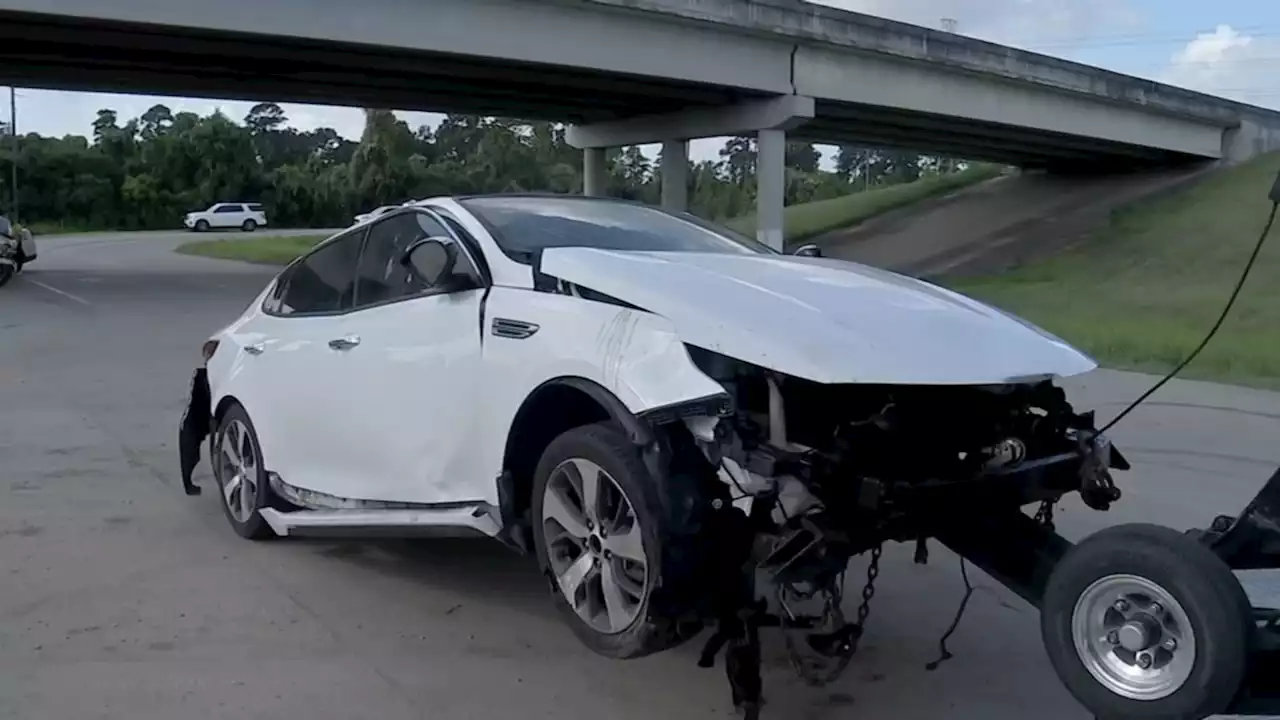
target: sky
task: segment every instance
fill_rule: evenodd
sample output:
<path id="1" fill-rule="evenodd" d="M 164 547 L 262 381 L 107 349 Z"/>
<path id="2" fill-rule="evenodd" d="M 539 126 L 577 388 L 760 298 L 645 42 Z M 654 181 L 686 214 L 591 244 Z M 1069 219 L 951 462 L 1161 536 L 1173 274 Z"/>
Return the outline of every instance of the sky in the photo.
<path id="1" fill-rule="evenodd" d="M 941 27 L 944 19 L 954 20 L 958 33 L 1280 110 L 1280 0 L 970 0 L 820 0 L 822 4 L 930 27 Z M 188 111 L 205 115 L 219 108 L 232 119 L 241 120 L 253 103 L 201 99 L 23 89 L 17 91 L 18 131 L 47 135 L 90 134 L 92 121 L 101 107 L 115 109 L 121 119 L 134 118 L 159 101 L 175 112 Z M 303 131 L 327 125 L 350 139 L 360 138 L 364 117 L 358 108 L 282 104 L 291 125 Z M 692 142 L 691 155 L 696 159 L 715 159 L 724 139 L 710 138 Z M 411 127 L 436 124 L 441 116 L 430 113 L 398 112 Z M 831 152 L 826 151 L 823 164 L 830 166 Z M 645 148 L 652 157 L 657 149 Z"/>

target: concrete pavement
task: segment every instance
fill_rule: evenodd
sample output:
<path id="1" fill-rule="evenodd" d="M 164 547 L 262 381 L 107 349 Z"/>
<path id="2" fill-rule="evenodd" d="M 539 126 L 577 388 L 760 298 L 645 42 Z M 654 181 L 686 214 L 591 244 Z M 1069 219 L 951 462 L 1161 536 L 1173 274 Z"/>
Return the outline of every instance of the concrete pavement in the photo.
<path id="1" fill-rule="evenodd" d="M 179 490 L 175 437 L 190 374 L 206 336 L 239 313 L 272 274 L 269 268 L 173 254 L 170 249 L 192 235 L 129 237 L 82 236 L 44 241 L 40 259 L 0 295 L 0 719 L 115 718 L 138 720 L 249 718 L 489 720 L 502 717 L 702 720 L 733 717 L 722 671 L 695 668 L 698 642 L 662 656 L 624 663 L 604 661 L 583 648 L 559 621 L 530 563 L 487 541 L 368 543 L 242 541 L 227 526 L 213 494 L 187 499 Z M 1058 683 L 1044 654 L 1033 609 L 975 571 L 979 590 L 950 646 L 957 659 L 926 672 L 962 592 L 956 560 L 935 545 L 930 566 L 910 565 L 910 547 L 887 548 L 862 652 L 841 682 L 814 690 L 793 679 L 776 634 L 766 634 L 767 719 L 956 717 L 990 719 L 1084 720 L 1085 716 Z M 1127 497 L 1113 513 L 1098 514 L 1070 504 L 1059 522 L 1072 537 L 1115 522 L 1144 519 L 1187 528 L 1239 510 L 1280 462 L 1280 395 L 1198 383 L 1173 383 L 1113 433 L 1139 469 L 1117 478 Z M 1109 417 L 1152 380 L 1144 376 L 1100 371 L 1069 386 L 1075 400 Z M 854 599 L 863 574 L 860 560 L 850 571 Z M 1262 583 L 1252 589 L 1260 597 L 1277 590 Z M 212 481 L 203 465 L 199 478 L 207 488 Z"/>

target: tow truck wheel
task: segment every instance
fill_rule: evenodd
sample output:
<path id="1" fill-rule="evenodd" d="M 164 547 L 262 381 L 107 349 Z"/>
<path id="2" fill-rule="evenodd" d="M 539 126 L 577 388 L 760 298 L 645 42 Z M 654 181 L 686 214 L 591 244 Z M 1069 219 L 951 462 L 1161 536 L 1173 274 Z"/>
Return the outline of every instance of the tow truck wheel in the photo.
<path id="1" fill-rule="evenodd" d="M 1240 690 L 1246 677 L 1252 627 L 1249 600 L 1227 565 L 1202 544 L 1181 533 L 1160 526 L 1136 524 L 1113 527 L 1090 536 L 1067 553 L 1050 575 L 1041 616 L 1043 641 L 1056 672 L 1076 699 L 1099 719 L 1126 718 L 1197 719 L 1225 712 Z"/>
<path id="2" fill-rule="evenodd" d="M 533 541 L 541 569 L 549 582 L 558 610 L 581 641 L 594 652 L 615 659 L 635 658 L 670 649 L 701 629 L 656 616 L 650 604 L 655 588 L 661 586 L 663 542 L 670 536 L 659 515 L 654 483 L 634 444 L 610 424 L 597 424 L 571 429 L 550 442 L 535 471 L 532 492 Z"/>

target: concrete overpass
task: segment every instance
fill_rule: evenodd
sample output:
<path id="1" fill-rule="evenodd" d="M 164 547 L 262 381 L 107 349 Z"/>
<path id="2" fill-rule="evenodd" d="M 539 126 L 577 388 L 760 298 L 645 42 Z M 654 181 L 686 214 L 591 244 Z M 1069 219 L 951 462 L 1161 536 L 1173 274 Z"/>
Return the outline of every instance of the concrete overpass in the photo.
<path id="1" fill-rule="evenodd" d="M 354 5 L 344 0 L 0 0 L 0 82 L 27 86 L 141 92 L 466 112 L 561 120 L 575 123 L 569 139 L 583 149 L 587 192 L 604 188 L 604 147 L 664 141 L 664 204 L 684 207 L 684 157 L 690 138 L 730 134 L 757 134 L 759 143 L 759 222 L 761 239 L 780 245 L 784 141 L 786 137 L 904 148 L 1027 166 L 1168 164 L 1196 160 L 1239 160 L 1280 145 L 1280 113 L 951 34 L 791 0 L 373 0 Z"/>

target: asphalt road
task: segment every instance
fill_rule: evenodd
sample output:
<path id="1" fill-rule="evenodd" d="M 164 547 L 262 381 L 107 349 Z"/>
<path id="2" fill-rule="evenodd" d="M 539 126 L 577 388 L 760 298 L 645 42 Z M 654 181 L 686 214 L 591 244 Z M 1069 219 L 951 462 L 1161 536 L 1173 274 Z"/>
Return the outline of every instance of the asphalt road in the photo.
<path id="1" fill-rule="evenodd" d="M 171 254 L 186 233 L 42 239 L 40 259 L 0 295 L 0 717 L 155 720 L 214 718 L 402 719 L 583 718 L 690 720 L 733 716 L 721 671 L 696 668 L 697 643 L 661 656 L 626 663 L 601 660 L 584 649 L 558 621 L 530 563 L 487 541 L 356 543 L 286 541 L 254 544 L 241 540 L 228 528 L 213 494 L 188 499 L 179 490 L 175 436 L 189 377 L 206 335 L 232 319 L 270 277 L 266 268 Z M 766 717 L 778 720 L 841 718 L 1085 719 L 1050 670 L 1033 610 L 985 577 L 951 646 L 957 657 L 934 672 L 924 670 L 961 597 L 956 559 L 935 546 L 930 566 L 911 565 L 909 547 L 887 549 L 862 653 L 839 683 L 817 690 L 793 679 L 777 636 L 766 634 Z M 1280 462 L 1280 396 L 1196 383 L 1176 383 L 1113 433 L 1139 468 L 1118 479 L 1128 496 L 1112 514 L 1067 507 L 1059 522 L 1072 537 L 1115 522 L 1143 519 L 1185 528 L 1240 509 Z M 1108 417 L 1144 388 L 1149 378 L 1101 371 L 1072 385 L 1075 399 Z M 855 598 L 862 562 L 850 570 Z"/>

